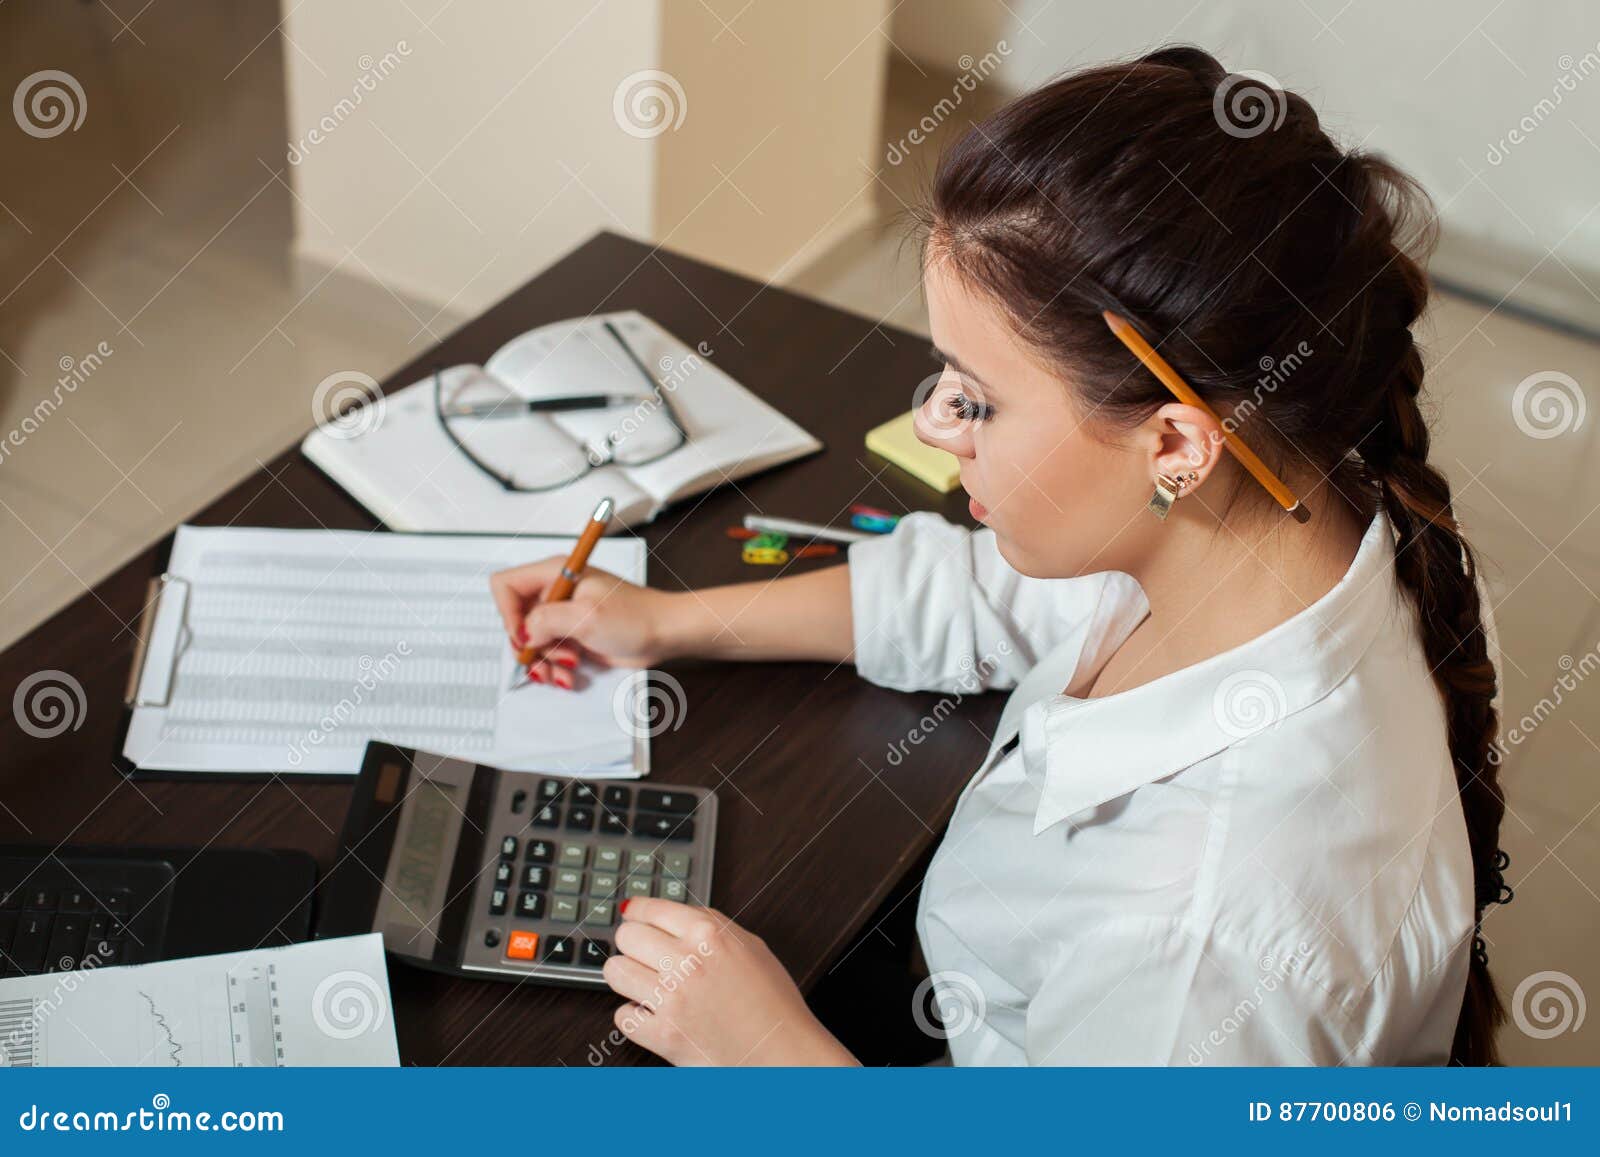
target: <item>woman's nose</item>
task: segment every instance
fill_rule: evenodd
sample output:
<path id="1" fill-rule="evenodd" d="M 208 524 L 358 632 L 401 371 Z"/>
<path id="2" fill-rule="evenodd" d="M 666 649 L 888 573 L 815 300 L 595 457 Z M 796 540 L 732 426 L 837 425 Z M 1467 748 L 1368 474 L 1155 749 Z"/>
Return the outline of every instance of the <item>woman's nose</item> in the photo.
<path id="1" fill-rule="evenodd" d="M 933 448 L 945 450 L 961 458 L 970 458 L 974 456 L 972 433 L 973 422 L 960 416 L 951 406 L 951 399 L 958 395 L 958 389 L 943 387 L 934 389 L 914 412 L 913 428 L 918 440 Z"/>

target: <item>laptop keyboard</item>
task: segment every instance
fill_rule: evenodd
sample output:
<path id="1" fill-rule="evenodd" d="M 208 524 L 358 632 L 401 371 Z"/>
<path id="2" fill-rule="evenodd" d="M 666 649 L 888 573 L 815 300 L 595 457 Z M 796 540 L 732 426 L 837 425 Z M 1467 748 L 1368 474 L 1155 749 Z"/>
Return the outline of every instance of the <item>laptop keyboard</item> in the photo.
<path id="1" fill-rule="evenodd" d="M 160 960 L 165 904 L 158 902 L 175 877 L 171 863 L 156 859 L 75 859 L 65 850 L 44 860 L 0 856 L 0 978 Z"/>

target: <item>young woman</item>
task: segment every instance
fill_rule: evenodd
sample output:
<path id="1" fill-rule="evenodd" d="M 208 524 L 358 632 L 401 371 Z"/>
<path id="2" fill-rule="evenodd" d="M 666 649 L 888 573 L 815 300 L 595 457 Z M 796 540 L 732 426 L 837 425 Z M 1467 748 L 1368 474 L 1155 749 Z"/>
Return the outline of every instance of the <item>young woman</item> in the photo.
<path id="1" fill-rule="evenodd" d="M 1470 549 L 1459 534 L 1418 406 L 1424 366 L 1409 329 L 1426 304 L 1426 277 L 1406 247 L 1425 240 L 1421 192 L 1382 159 L 1334 145 L 1303 98 L 1265 89 L 1266 119 L 1238 124 L 1235 82 L 1209 54 L 1181 47 L 1068 76 L 1014 102 L 964 137 L 937 167 L 924 251 L 924 284 L 942 377 L 918 414 L 923 438 L 957 455 L 978 533 L 915 513 L 887 537 L 850 548 L 847 566 L 770 582 L 671 595 L 590 571 L 569 603 L 537 603 L 559 559 L 495 576 L 508 630 L 545 649 L 537 674 L 563 686 L 580 658 L 643 667 L 681 656 L 854 661 L 862 677 L 895 688 L 1015 687 L 989 756 L 966 789 L 924 883 L 917 928 L 928 965 L 971 1024 L 948 1042 L 955 1063 L 1490 1063 L 1500 1009 L 1477 930 L 1485 905 L 1502 897 L 1497 836 L 1504 806 L 1488 751 L 1496 730 L 1495 678 Z M 638 1043 L 677 1063 L 851 1063 L 760 940 L 722 915 L 660 900 L 629 903 L 604 976 L 623 998 L 616 1023 Z M 1103 310 L 1131 321 L 1208 405 L 1182 403 L 1108 329 Z M 1291 519 L 1227 450 L 1217 416 L 1301 498 L 1310 521 Z"/>

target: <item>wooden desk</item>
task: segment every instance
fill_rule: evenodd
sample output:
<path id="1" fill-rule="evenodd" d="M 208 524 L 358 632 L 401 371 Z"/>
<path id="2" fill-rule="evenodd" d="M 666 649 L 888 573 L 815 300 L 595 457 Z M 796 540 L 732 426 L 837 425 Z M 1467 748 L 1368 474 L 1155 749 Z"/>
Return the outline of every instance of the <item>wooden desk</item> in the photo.
<path id="1" fill-rule="evenodd" d="M 684 724 L 653 741 L 654 777 L 714 787 L 722 800 L 713 901 L 763 937 L 808 990 L 942 829 L 999 716 L 998 696 L 971 699 L 894 767 L 885 755 L 938 701 L 935 695 L 904 695 L 872 687 L 846 666 L 682 663 L 669 668 L 687 692 Z M 706 340 L 716 363 L 825 441 L 826 452 L 679 505 L 645 530 L 651 584 L 672 589 L 742 581 L 766 572 L 744 566 L 723 531 L 752 509 L 820 521 L 837 520 L 853 500 L 892 510 L 931 508 L 968 522 L 962 497 L 939 497 L 862 448 L 863 433 L 909 406 L 914 388 L 932 369 L 921 338 L 615 235 L 601 233 L 391 378 L 385 387 L 406 385 L 438 363 L 478 362 L 525 329 L 591 311 L 637 308 L 692 345 Z M 343 784 L 288 779 L 221 782 L 124 779 L 114 768 L 124 689 L 147 580 L 163 568 L 170 537 L 141 554 L 0 656 L 0 687 L 8 701 L 21 681 L 41 669 L 65 670 L 83 686 L 88 705 L 78 728 L 44 740 L 25 733 L 12 712 L 0 721 L 0 841 L 287 847 L 304 849 L 330 865 L 350 790 Z M 410 1064 L 587 1064 L 612 1031 L 613 995 L 449 978 L 397 965 L 390 970 L 401 1056 Z M 366 529 L 376 524 L 362 508 L 291 448 L 194 517 L 196 524 Z M 647 1055 L 627 1044 L 611 1047 L 609 1063 L 640 1063 Z"/>

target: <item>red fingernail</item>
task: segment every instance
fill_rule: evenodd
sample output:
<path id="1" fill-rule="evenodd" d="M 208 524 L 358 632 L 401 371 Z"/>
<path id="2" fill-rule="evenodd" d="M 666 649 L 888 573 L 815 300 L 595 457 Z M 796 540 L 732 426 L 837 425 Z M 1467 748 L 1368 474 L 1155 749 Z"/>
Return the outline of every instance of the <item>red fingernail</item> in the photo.
<path id="1" fill-rule="evenodd" d="M 631 899 L 623 899 L 619 905 L 619 913 L 625 915 L 629 903 L 631 903 Z"/>
<path id="2" fill-rule="evenodd" d="M 573 680 L 570 674 L 563 670 L 558 670 L 552 674 L 552 681 L 558 686 L 564 689 L 573 689 L 574 685 Z"/>
<path id="3" fill-rule="evenodd" d="M 564 656 L 558 656 L 555 660 L 558 664 L 570 670 L 574 669 L 578 666 L 578 662 L 576 658 Z"/>
<path id="4" fill-rule="evenodd" d="M 545 677 L 538 671 L 530 668 L 528 672 L 529 678 L 534 682 L 542 684 L 545 682 Z"/>

